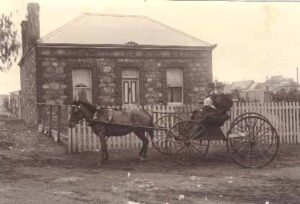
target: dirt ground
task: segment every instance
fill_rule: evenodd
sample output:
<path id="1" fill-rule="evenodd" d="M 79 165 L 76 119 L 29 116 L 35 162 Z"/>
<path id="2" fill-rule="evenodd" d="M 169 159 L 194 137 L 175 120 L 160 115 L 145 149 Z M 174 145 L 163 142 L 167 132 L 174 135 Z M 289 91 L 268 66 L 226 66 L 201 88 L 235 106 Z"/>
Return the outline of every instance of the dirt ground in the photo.
<path id="1" fill-rule="evenodd" d="M 84 153 L 68 155 L 64 145 L 55 143 L 53 139 L 37 133 L 35 127 L 26 127 L 24 123 L 3 113 L 0 117 L 0 203 L 73 203 L 119 203 L 134 204 L 138 203 L 157 204 L 162 203 L 166 204 L 215 203 L 221 204 L 236 203 L 285 204 L 300 203 L 300 145 L 281 145 L 280 153 L 276 160 L 265 168 L 252 170 L 242 168 L 233 163 L 227 155 L 225 146 L 214 146 L 205 161 L 198 165 L 189 167 L 180 166 L 174 163 L 153 149 L 149 151 L 148 160 L 141 162 L 136 161 L 138 150 L 110 150 L 110 162 L 104 166 L 99 166 L 100 158 L 100 153 Z"/>

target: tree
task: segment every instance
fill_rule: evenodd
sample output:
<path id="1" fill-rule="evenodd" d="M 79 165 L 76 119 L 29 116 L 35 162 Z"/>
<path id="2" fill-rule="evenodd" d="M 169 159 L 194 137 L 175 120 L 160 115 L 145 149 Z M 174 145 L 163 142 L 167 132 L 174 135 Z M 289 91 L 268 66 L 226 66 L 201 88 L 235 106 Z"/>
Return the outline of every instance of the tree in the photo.
<path id="1" fill-rule="evenodd" d="M 18 42 L 17 35 L 17 31 L 12 20 L 12 14 L 8 15 L 2 14 L 0 18 L 0 71 L 5 71 L 9 70 L 12 65 L 17 59 L 19 53 L 20 43 Z"/>
<path id="2" fill-rule="evenodd" d="M 300 91 L 295 88 L 288 90 L 287 92 L 285 89 L 281 89 L 281 90 L 274 94 L 272 94 L 273 100 L 273 101 L 278 102 L 300 102 Z"/>

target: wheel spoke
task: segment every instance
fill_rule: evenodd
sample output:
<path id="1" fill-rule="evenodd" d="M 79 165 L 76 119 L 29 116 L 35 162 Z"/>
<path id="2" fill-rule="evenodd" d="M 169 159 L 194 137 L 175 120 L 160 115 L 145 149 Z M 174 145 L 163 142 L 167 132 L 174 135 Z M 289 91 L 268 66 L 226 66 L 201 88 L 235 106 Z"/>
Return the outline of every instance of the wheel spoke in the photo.
<path id="1" fill-rule="evenodd" d="M 154 132 L 155 137 L 152 141 L 153 146 L 160 152 L 164 154 L 168 153 L 167 152 L 167 147 L 171 145 L 172 145 L 170 140 L 167 141 L 167 136 L 169 131 L 176 121 L 180 121 L 181 120 L 178 116 L 172 115 L 165 115 L 158 119 L 157 120 L 154 124 L 155 127 L 159 127 L 158 128 L 158 129 L 155 129 L 155 134 Z M 159 128 L 165 128 L 165 130 L 163 130 L 159 129 Z M 173 134 L 177 132 L 173 130 L 172 132 Z"/>
<path id="2" fill-rule="evenodd" d="M 228 132 L 238 136 L 236 137 L 228 138 L 227 144 L 227 148 L 228 152 L 233 160 L 240 165 L 246 167 L 251 168 L 255 168 L 262 167 L 266 165 L 274 159 L 277 153 L 279 145 L 279 139 L 278 135 L 276 131 L 269 121 L 263 116 L 253 113 L 250 115 L 241 117 L 232 124 Z"/>
<path id="3" fill-rule="evenodd" d="M 171 142 L 174 146 L 173 148 L 167 146 L 170 158 L 174 159 L 175 162 L 186 165 L 189 165 L 197 163 L 203 159 L 207 152 L 209 145 L 209 141 L 202 142 L 202 138 L 203 139 L 207 133 L 200 123 L 199 124 L 194 121 L 183 121 L 178 123 L 170 129 L 167 137 L 167 141 Z"/>

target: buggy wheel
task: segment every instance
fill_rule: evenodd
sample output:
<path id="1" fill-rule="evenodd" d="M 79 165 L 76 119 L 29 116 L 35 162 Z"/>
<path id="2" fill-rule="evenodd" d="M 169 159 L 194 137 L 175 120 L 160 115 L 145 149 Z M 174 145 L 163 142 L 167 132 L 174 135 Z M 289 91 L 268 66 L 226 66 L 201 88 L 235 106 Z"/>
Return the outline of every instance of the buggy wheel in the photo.
<path id="1" fill-rule="evenodd" d="M 203 160 L 207 154 L 209 147 L 208 133 L 206 129 L 203 125 L 198 122 L 194 121 L 182 121 L 177 123 L 172 127 L 168 133 L 166 140 L 166 145 L 167 155 L 174 161 L 179 164 L 184 165 L 191 165 L 196 164 Z"/>
<path id="2" fill-rule="evenodd" d="M 262 118 L 267 119 L 264 115 L 254 112 L 247 112 L 243 113 L 239 115 L 235 118 L 234 119 L 232 122 L 233 123 L 241 119 L 241 118 L 245 118 L 251 116 L 256 116 Z"/>
<path id="3" fill-rule="evenodd" d="M 174 124 L 175 124 L 180 121 L 182 121 L 183 120 L 179 117 L 178 116 L 169 114 L 170 115 L 165 115 L 161 117 L 155 121 L 154 126 L 157 128 L 164 128 L 162 129 L 154 129 L 154 136 L 152 140 L 152 144 L 155 148 L 157 150 L 161 153 L 165 154 L 167 153 L 166 150 L 165 146 L 166 139 L 168 132 Z"/>
<path id="4" fill-rule="evenodd" d="M 243 167 L 248 168 L 261 168 L 265 166 L 274 160 L 278 152 L 279 146 L 279 136 L 276 130 L 272 125 L 269 120 L 263 117 L 253 115 L 251 116 L 243 117 L 233 122 L 227 134 L 227 150 L 229 154 L 233 161 Z"/>

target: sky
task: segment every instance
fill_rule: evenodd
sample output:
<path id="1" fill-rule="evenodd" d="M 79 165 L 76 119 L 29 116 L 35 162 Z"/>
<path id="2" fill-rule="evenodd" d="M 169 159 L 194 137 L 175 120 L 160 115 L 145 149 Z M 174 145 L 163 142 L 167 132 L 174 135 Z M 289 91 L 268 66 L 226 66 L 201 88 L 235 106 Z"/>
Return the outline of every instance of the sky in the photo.
<path id="1" fill-rule="evenodd" d="M 17 28 L 20 28 L 21 21 L 25 19 L 26 13 L 27 3 L 32 2 L 37 2 L 40 6 L 40 19 L 41 37 L 61 26 L 84 12 L 106 14 L 119 14 L 142 15 L 147 16 L 203 40 L 212 44 L 217 44 L 217 46 L 213 51 L 213 79 L 224 82 L 229 82 L 245 80 L 253 80 L 257 82 L 261 82 L 265 81 L 267 77 L 278 75 L 288 78 L 293 78 L 296 82 L 296 67 L 300 67 L 300 2 L 245 2 L 241 1 L 237 2 L 221 1 L 173 1 L 151 0 L 0 0 L 0 13 L 5 13 L 12 12 Z M 15 64 L 8 73 L 0 73 L 0 94 L 20 89 L 20 72 L 19 67 Z"/>

